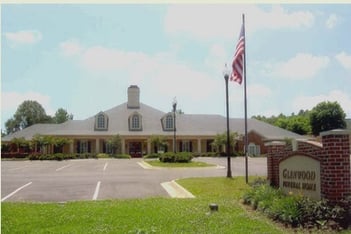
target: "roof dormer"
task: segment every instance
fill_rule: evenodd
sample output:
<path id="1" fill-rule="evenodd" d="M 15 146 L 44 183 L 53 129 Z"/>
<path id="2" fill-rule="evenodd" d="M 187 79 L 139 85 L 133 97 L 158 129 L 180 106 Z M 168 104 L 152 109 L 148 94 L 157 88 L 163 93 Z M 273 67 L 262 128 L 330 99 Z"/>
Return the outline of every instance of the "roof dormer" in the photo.
<path id="1" fill-rule="evenodd" d="M 94 130 L 97 131 L 107 131 L 108 129 L 108 123 L 109 119 L 107 115 L 103 112 L 99 112 L 96 116 L 95 114 L 95 119 Z"/>

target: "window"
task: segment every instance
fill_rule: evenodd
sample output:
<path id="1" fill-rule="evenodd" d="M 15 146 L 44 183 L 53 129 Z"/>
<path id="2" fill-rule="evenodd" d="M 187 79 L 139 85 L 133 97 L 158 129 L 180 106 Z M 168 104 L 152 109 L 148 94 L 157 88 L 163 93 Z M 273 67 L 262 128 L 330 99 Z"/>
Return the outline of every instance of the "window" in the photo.
<path id="1" fill-rule="evenodd" d="M 161 120 L 162 127 L 164 131 L 173 131 L 174 129 L 174 122 L 173 113 L 168 113 L 168 114 L 162 117 Z"/>
<path id="2" fill-rule="evenodd" d="M 139 129 L 140 128 L 139 117 L 138 115 L 133 115 L 132 120 L 132 129 Z"/>
<path id="3" fill-rule="evenodd" d="M 192 152 L 192 145 L 190 141 L 182 141 L 181 148 L 182 146 L 181 151 L 184 152 Z"/>
<path id="4" fill-rule="evenodd" d="M 142 118 L 140 114 L 136 113 L 132 114 L 129 118 L 129 130 L 132 131 L 142 131 Z"/>
<path id="5" fill-rule="evenodd" d="M 173 116 L 172 115 L 168 115 L 166 118 L 166 129 L 173 129 L 173 121 L 174 123 Z"/>
<path id="6" fill-rule="evenodd" d="M 89 151 L 89 142 L 86 140 L 82 140 L 81 142 L 80 140 L 80 147 L 79 145 L 80 152 L 78 153 L 88 153 Z"/>
<path id="7" fill-rule="evenodd" d="M 108 117 L 105 113 L 101 112 L 95 116 L 95 130 L 102 131 L 104 131 L 108 130 Z"/>
<path id="8" fill-rule="evenodd" d="M 98 129 L 105 128 L 105 116 L 103 114 L 99 114 L 97 121 L 97 127 Z"/>
<path id="9" fill-rule="evenodd" d="M 256 156 L 260 155 L 260 146 L 258 145 L 253 144 L 255 143 L 250 143 L 248 146 L 248 154 L 251 156 Z"/>

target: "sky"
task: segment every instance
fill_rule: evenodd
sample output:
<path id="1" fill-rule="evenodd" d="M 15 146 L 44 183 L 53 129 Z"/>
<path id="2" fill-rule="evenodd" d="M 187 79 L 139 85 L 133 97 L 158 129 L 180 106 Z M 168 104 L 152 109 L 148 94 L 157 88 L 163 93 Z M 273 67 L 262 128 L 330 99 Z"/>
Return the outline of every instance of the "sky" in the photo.
<path id="1" fill-rule="evenodd" d="M 217 114 L 225 116 L 225 82 L 223 76 L 224 64 L 231 65 L 242 22 L 242 14 L 245 14 L 247 103 L 249 117 L 256 115 L 266 116 L 297 113 L 301 110 L 311 109 L 321 101 L 337 101 L 350 119 L 351 117 L 351 4 L 280 4 L 247 5 L 231 4 L 80 4 L 1 4 L 1 128 L 4 129 L 4 123 L 13 116 L 18 106 L 25 100 L 37 100 L 51 116 L 60 108 L 64 108 L 77 119 L 85 119 L 127 101 L 127 88 L 131 85 L 139 85 L 141 102 L 165 112 L 171 111 L 174 97 L 176 97 L 178 108 L 187 114 Z M 244 118 L 244 86 L 234 82 L 229 82 L 229 112 L 231 118 Z"/>

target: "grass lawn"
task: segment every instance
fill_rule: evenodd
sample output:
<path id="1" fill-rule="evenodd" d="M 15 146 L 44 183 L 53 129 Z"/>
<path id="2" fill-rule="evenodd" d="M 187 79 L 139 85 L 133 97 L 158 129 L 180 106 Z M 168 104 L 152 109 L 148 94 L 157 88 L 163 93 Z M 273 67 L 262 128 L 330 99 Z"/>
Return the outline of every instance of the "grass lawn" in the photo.
<path id="1" fill-rule="evenodd" d="M 211 234 L 234 233 L 286 233 L 288 232 L 258 213 L 246 209 L 239 200 L 244 191 L 248 188 L 243 178 L 228 179 L 224 178 L 196 178 L 177 181 L 197 197 L 192 199 L 151 198 L 141 199 L 69 202 L 64 204 L 52 203 L 22 203 L 2 202 L 1 233 L 120 233 L 207 233 Z M 219 212 L 209 213 L 209 203 L 215 203 L 219 205 Z"/>
<path id="2" fill-rule="evenodd" d="M 148 161 L 144 161 L 152 166 L 159 167 L 169 167 L 167 168 L 175 167 L 179 168 L 180 167 L 213 167 L 217 165 L 211 164 L 210 164 L 203 162 L 192 161 L 188 163 L 173 163 L 161 162 L 158 160 L 146 160 Z"/>

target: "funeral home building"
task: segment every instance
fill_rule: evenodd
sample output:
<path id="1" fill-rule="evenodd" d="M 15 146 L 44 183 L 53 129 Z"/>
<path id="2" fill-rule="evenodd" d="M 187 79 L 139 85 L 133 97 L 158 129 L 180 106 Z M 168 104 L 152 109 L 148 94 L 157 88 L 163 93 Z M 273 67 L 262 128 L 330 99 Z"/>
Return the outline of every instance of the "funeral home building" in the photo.
<path id="1" fill-rule="evenodd" d="M 133 157 L 137 157 L 154 152 L 154 147 L 150 138 L 155 135 L 162 136 L 166 139 L 169 152 L 174 148 L 174 128 L 176 123 L 176 138 L 175 147 L 177 151 L 186 151 L 201 154 L 213 151 L 211 144 L 217 134 L 223 134 L 226 130 L 226 117 L 219 115 L 197 114 L 182 114 L 162 111 L 145 104 L 140 101 L 140 90 L 138 86 L 132 85 L 127 90 L 127 101 L 108 110 L 98 112 L 93 116 L 84 120 L 70 120 L 61 124 L 36 124 L 2 138 L 2 142 L 8 142 L 15 138 L 23 137 L 28 141 L 36 134 L 60 137 L 65 137 L 71 139 L 71 144 L 64 146 L 64 153 L 103 153 L 108 152 L 107 140 L 113 136 L 118 134 L 121 138 L 122 142 L 122 153 L 130 154 Z M 248 136 L 249 140 L 248 151 L 250 155 L 257 155 L 266 153 L 264 142 L 270 140 L 297 139 L 303 136 L 294 133 L 271 125 L 255 119 L 248 119 Z M 244 119 L 230 118 L 230 131 L 244 135 Z M 242 144 L 239 143 L 238 150 L 242 151 Z"/>

